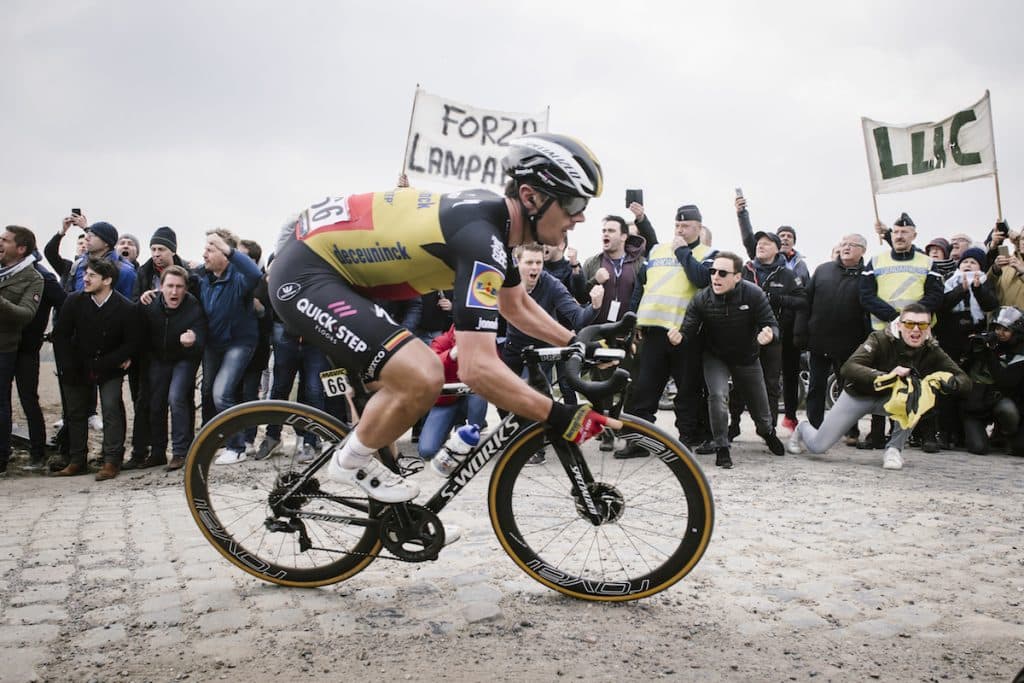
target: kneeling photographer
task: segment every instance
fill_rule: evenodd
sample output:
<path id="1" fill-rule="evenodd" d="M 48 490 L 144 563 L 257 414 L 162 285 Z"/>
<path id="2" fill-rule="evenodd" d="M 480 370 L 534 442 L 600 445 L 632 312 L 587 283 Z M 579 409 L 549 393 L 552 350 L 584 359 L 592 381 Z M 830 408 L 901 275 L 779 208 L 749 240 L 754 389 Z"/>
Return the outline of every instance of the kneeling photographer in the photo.
<path id="1" fill-rule="evenodd" d="M 965 438 L 968 451 L 975 454 L 987 454 L 992 446 L 1008 442 L 1011 455 L 1024 456 L 1024 425 L 1021 418 L 1024 401 L 1024 313 L 1016 307 L 1005 306 L 998 309 L 988 331 L 971 335 L 967 363 L 967 372 L 973 382 L 972 391 L 963 404 Z M 990 422 L 995 422 L 991 443 L 986 428 Z"/>

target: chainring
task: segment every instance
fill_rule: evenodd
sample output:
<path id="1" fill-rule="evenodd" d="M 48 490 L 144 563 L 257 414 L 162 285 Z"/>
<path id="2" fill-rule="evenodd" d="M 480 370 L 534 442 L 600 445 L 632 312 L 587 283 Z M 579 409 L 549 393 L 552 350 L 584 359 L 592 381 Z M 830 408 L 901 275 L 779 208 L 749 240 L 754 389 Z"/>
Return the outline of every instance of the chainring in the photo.
<path id="1" fill-rule="evenodd" d="M 383 546 L 399 559 L 412 562 L 419 562 L 436 559 L 440 551 L 444 546 L 445 534 L 443 525 L 436 514 L 424 507 L 406 502 L 401 508 L 391 505 L 380 519 L 380 536 Z M 406 522 L 401 518 L 406 516 Z"/>

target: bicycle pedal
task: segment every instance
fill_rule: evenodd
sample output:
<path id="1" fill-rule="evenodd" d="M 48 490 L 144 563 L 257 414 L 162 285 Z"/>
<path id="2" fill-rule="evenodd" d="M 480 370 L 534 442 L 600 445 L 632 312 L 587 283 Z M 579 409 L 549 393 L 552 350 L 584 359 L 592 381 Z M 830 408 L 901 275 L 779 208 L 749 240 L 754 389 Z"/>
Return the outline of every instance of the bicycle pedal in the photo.
<path id="1" fill-rule="evenodd" d="M 414 456 L 403 456 L 398 459 L 397 463 L 401 476 L 405 477 L 416 474 L 423 471 L 426 463 L 418 457 Z"/>

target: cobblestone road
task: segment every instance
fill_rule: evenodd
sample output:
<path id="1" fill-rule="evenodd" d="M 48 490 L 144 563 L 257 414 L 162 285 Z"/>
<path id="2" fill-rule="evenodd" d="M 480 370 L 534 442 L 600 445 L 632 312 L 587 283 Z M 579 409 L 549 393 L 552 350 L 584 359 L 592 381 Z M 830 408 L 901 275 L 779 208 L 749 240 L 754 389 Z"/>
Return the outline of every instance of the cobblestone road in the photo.
<path id="1" fill-rule="evenodd" d="M 641 603 L 608 606 L 567 599 L 528 579 L 500 551 L 485 513 L 486 481 L 479 477 L 441 517 L 464 527 L 465 538 L 445 550 L 437 562 L 415 565 L 379 560 L 346 584 L 314 590 L 285 589 L 259 582 L 226 563 L 203 539 L 187 512 L 178 474 L 150 470 L 98 484 L 90 477 L 55 479 L 13 473 L 0 486 L 0 646 L 5 654 L 0 680 L 257 680 L 276 674 L 291 680 L 338 680 L 349 674 L 400 680 L 696 679 L 767 680 L 1009 680 L 1024 664 L 1024 459 L 908 451 L 903 472 L 881 470 L 881 453 L 838 448 L 826 456 L 771 457 L 760 443 L 741 436 L 732 471 L 720 471 L 702 456 L 717 502 L 717 527 L 708 554 L 692 574 L 671 590 Z"/>

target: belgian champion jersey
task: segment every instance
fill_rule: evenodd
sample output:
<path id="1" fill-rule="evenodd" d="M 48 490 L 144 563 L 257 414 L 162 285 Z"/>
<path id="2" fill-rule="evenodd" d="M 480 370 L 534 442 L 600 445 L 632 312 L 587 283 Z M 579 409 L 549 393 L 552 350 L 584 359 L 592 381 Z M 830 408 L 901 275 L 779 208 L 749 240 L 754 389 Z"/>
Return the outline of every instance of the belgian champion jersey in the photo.
<path id="1" fill-rule="evenodd" d="M 457 329 L 497 330 L 497 297 L 500 287 L 520 284 L 519 270 L 513 266 L 507 243 L 508 210 L 504 199 L 489 191 L 475 190 L 441 194 L 407 188 L 384 192 L 326 198 L 302 212 L 295 224 L 295 235 L 357 291 L 371 299 L 406 300 L 437 290 L 454 289 L 455 319 Z"/>

